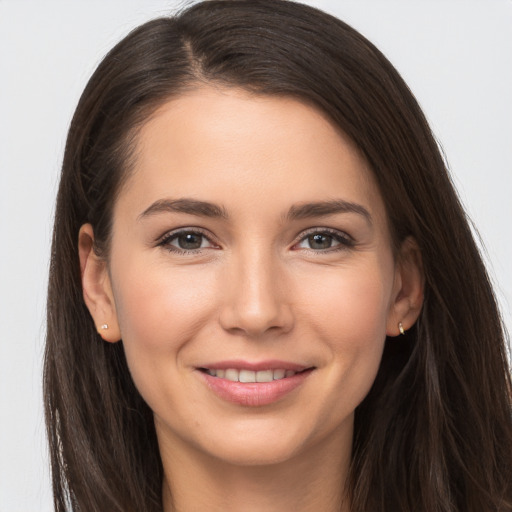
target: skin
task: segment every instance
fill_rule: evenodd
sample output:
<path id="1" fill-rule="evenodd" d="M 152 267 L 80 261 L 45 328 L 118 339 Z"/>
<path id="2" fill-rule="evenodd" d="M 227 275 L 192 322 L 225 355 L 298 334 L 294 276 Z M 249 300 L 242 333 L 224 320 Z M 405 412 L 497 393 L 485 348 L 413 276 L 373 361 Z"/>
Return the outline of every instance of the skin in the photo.
<path id="1" fill-rule="evenodd" d="M 128 365 L 137 388 L 153 411 L 165 474 L 164 510 L 281 511 L 350 510 L 341 485 L 347 477 L 353 433 L 354 411 L 368 393 L 378 370 L 386 336 L 399 335 L 398 321 L 408 330 L 420 311 L 423 284 L 420 260 L 414 242 L 408 239 L 394 256 L 383 202 L 365 159 L 319 110 L 293 99 L 257 96 L 235 89 L 201 87 L 166 103 L 146 122 L 139 135 L 135 168 L 115 203 L 112 241 L 108 261 L 98 258 L 92 250 L 94 235 L 91 225 L 83 225 L 79 238 L 84 297 L 99 331 L 108 343 L 123 339 Z M 299 387 L 272 404 L 255 407 L 224 401 L 210 390 L 198 368 L 208 363 L 235 359 L 254 362 L 277 359 L 314 368 Z M 215 203 L 226 215 L 219 217 L 149 208 L 159 201 L 186 198 Z M 367 210 L 368 216 L 353 210 L 290 219 L 289 211 L 308 203 L 344 200 Z M 193 232 L 201 248 L 183 253 L 175 231 L 184 228 Z"/>

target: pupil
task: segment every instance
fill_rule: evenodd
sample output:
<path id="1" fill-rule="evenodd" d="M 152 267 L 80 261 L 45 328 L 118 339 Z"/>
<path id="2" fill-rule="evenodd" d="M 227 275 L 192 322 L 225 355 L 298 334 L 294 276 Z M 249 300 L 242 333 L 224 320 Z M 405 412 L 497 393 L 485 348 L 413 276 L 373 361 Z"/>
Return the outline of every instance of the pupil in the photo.
<path id="1" fill-rule="evenodd" d="M 332 240 L 332 236 L 328 235 L 320 234 L 316 234 L 308 237 L 308 240 L 311 248 L 316 249 L 327 249 L 331 247 Z"/>
<path id="2" fill-rule="evenodd" d="M 189 234 L 180 235 L 178 238 L 179 247 L 182 249 L 191 250 L 200 248 L 202 240 L 202 235 L 192 234 L 194 233 L 187 233 Z"/>

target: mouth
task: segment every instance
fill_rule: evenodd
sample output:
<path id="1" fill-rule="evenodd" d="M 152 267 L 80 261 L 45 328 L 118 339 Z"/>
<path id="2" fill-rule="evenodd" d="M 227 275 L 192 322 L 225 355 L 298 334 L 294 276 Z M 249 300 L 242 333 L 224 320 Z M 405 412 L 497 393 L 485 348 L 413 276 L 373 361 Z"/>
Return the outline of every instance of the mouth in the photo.
<path id="1" fill-rule="evenodd" d="M 301 388 L 316 368 L 284 363 L 266 363 L 256 364 L 242 363 L 238 365 L 233 362 L 217 363 L 214 368 L 205 366 L 197 368 L 198 374 L 202 376 L 202 380 L 212 392 L 224 401 L 230 402 L 245 407 L 259 407 L 279 402 L 289 396 L 298 396 L 291 393 Z"/>
<path id="2" fill-rule="evenodd" d="M 232 382 L 251 383 L 267 383 L 292 377 L 295 375 L 311 369 L 313 368 L 308 368 L 298 371 L 283 368 L 277 369 L 267 369 L 255 371 L 251 370 L 231 368 L 223 369 L 199 368 L 200 371 L 214 377 L 227 380 Z"/>

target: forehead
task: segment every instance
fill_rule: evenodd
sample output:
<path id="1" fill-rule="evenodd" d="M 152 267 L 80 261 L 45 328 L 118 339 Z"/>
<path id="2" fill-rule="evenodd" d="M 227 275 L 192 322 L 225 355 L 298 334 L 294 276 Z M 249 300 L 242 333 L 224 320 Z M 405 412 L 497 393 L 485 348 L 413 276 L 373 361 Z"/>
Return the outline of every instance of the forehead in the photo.
<path id="1" fill-rule="evenodd" d="M 383 214 L 382 202 L 372 174 L 360 152 L 320 110 L 294 98 L 258 95 L 232 88 L 201 87 L 171 100 L 159 107 L 138 133 L 134 170 L 120 196 L 119 202 L 130 202 L 130 210 L 140 212 L 152 202 L 165 197 L 190 197 L 217 203 L 234 210 L 252 207 L 260 211 L 266 207 L 270 211 L 287 208 L 291 204 L 310 201 L 323 201 L 340 197 L 364 203 L 378 215 Z"/>

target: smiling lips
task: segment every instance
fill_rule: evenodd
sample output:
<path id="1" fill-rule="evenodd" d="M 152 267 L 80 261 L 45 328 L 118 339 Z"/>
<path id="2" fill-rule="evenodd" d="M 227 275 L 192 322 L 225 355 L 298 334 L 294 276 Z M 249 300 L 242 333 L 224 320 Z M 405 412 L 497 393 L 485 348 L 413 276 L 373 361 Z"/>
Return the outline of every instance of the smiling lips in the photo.
<path id="1" fill-rule="evenodd" d="M 271 369 L 256 371 L 241 369 L 241 370 L 230 368 L 225 370 L 223 369 L 206 369 L 207 373 L 212 376 L 225 379 L 233 382 L 252 383 L 257 383 L 270 382 L 293 376 L 298 372 L 293 370 L 277 369 Z"/>
<path id="2" fill-rule="evenodd" d="M 199 369 L 201 375 L 210 389 L 220 398 L 229 402 L 245 406 L 255 407 L 271 404 L 280 400 L 301 385 L 314 369 L 283 363 L 267 363 L 266 368 L 263 364 L 251 365 L 246 363 L 236 364 L 232 362 L 218 364 L 213 367 L 204 367 Z"/>

